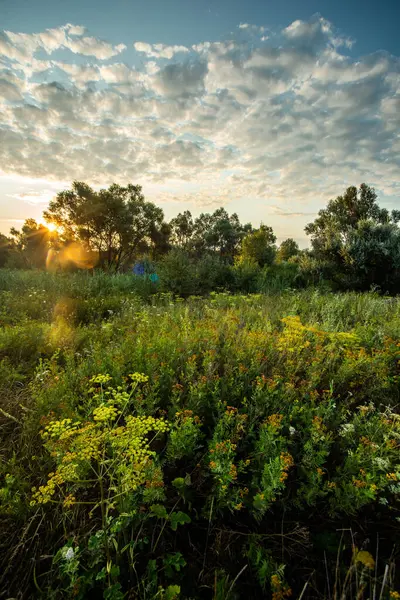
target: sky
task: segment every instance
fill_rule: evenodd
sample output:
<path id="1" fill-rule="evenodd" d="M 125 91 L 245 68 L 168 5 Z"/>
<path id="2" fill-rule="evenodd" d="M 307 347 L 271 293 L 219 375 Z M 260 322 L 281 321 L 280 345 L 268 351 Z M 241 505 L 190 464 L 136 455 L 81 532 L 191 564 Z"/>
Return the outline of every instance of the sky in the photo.
<path id="1" fill-rule="evenodd" d="M 185 209 L 196 215 L 224 206 L 228 212 L 237 212 L 242 222 L 272 225 L 279 241 L 293 236 L 303 248 L 308 243 L 303 228 L 331 198 L 341 194 L 347 186 L 366 182 L 376 188 L 381 206 L 400 209 L 400 0 L 241 0 L 113 0 L 0 0 L 0 232 L 7 233 L 12 226 L 19 227 L 28 216 L 39 220 L 50 199 L 79 179 L 99 188 L 115 182 L 142 184 L 145 197 L 162 207 L 168 220 Z"/>

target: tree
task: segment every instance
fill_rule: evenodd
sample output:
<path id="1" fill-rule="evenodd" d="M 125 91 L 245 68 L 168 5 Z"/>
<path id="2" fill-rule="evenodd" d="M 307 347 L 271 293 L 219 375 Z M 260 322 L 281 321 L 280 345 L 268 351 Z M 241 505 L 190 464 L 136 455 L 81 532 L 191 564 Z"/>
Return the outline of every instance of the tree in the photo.
<path id="1" fill-rule="evenodd" d="M 361 184 L 359 189 L 353 186 L 348 188 L 344 194 L 329 202 L 326 209 L 320 210 L 317 218 L 314 222 L 307 225 L 305 229 L 306 233 L 311 236 L 312 254 L 319 264 L 322 272 L 333 281 L 345 287 L 367 287 L 374 284 L 379 285 L 382 280 L 379 271 L 385 263 L 385 268 L 392 269 L 388 255 L 389 248 L 396 244 L 398 228 L 396 224 L 400 219 L 400 212 L 380 208 L 377 202 L 377 196 L 374 189 L 365 184 Z M 387 260 L 383 260 L 383 256 L 387 256 Z M 376 268 L 379 263 L 381 267 Z"/>
<path id="2" fill-rule="evenodd" d="M 194 229 L 194 222 L 190 211 L 184 211 L 184 213 L 180 213 L 174 218 L 170 221 L 171 235 L 171 241 L 173 245 L 183 249 L 188 249 L 190 243 L 193 235 Z"/>
<path id="3" fill-rule="evenodd" d="M 20 231 L 14 228 L 9 231 L 15 244 L 15 248 L 21 257 L 21 263 L 28 268 L 45 268 L 47 257 L 51 242 L 58 235 L 54 232 L 50 232 L 49 229 L 42 224 L 38 224 L 34 219 L 31 218 L 26 220 Z"/>
<path id="4" fill-rule="evenodd" d="M 107 189 L 102 189 L 97 192 L 85 183 L 76 181 L 72 185 L 72 189 L 59 193 L 55 199 L 50 202 L 48 211 L 43 214 L 46 221 L 54 223 L 63 230 L 63 238 L 80 242 L 89 249 L 97 251 L 102 260 L 108 268 L 119 269 L 145 247 L 154 244 L 158 234 L 162 234 L 163 218 L 163 211 L 152 203 L 145 201 L 141 186 L 129 184 L 125 187 L 113 184 Z"/>
<path id="5" fill-rule="evenodd" d="M 8 262 L 10 256 L 10 252 L 12 251 L 13 242 L 6 236 L 0 233 L 0 268 L 2 268 L 6 266 Z"/>
<path id="6" fill-rule="evenodd" d="M 198 257 L 207 252 L 218 253 L 220 257 L 225 259 L 229 262 L 231 262 L 240 249 L 241 243 L 246 234 L 253 230 L 250 223 L 243 225 L 240 222 L 237 214 L 235 213 L 230 216 L 224 208 L 219 208 L 213 214 L 203 213 L 195 220 L 191 246 Z"/>
<path id="7" fill-rule="evenodd" d="M 383 292 L 396 293 L 400 292 L 400 229 L 394 224 L 377 224 L 370 221 L 362 221 L 350 234 L 344 257 L 346 268 L 345 274 L 348 287 L 365 290 L 377 285 Z"/>
<path id="8" fill-rule="evenodd" d="M 361 221 L 369 220 L 375 223 L 383 223 L 398 222 L 400 215 L 399 211 L 390 212 L 386 209 L 380 208 L 377 202 L 377 196 L 374 189 L 363 183 L 358 190 L 355 186 L 348 187 L 343 195 L 329 201 L 327 208 L 320 210 L 314 222 L 307 225 L 305 231 L 311 238 L 311 242 L 315 252 L 330 256 L 340 247 L 347 242 L 349 234 L 356 228 Z"/>
<path id="9" fill-rule="evenodd" d="M 276 258 L 278 262 L 286 261 L 293 257 L 298 255 L 300 250 L 298 245 L 296 241 L 291 238 L 288 238 L 282 242 L 278 250 Z"/>
<path id="10" fill-rule="evenodd" d="M 240 258 L 241 262 L 252 261 L 256 263 L 261 267 L 272 264 L 274 260 L 276 252 L 276 245 L 275 247 L 276 238 L 271 227 L 262 224 L 259 229 L 254 231 L 246 236 L 243 240 Z"/>

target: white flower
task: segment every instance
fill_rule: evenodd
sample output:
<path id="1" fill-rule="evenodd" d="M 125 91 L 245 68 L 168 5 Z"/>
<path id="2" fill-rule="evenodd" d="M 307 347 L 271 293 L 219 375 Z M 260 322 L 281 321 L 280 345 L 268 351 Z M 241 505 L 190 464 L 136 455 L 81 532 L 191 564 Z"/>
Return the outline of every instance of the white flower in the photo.
<path id="1" fill-rule="evenodd" d="M 289 432 L 292 437 L 296 432 L 296 429 L 294 427 L 290 426 L 289 428 Z"/>
<path id="2" fill-rule="evenodd" d="M 372 459 L 372 463 L 382 471 L 388 471 L 390 467 L 390 460 L 378 457 L 377 457 Z"/>
<path id="3" fill-rule="evenodd" d="M 65 559 L 69 561 L 74 557 L 74 551 L 72 547 L 69 547 L 66 553 L 65 554 Z"/>
<path id="4" fill-rule="evenodd" d="M 343 437 L 349 434 L 354 433 L 355 429 L 354 424 L 350 423 L 348 423 L 342 425 L 339 432 L 339 435 Z"/>

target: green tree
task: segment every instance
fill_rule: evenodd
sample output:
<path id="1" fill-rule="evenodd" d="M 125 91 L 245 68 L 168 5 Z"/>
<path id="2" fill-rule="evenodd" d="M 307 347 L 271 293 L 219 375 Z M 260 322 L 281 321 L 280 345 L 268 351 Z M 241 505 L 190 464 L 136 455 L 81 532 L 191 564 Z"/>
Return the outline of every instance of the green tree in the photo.
<path id="1" fill-rule="evenodd" d="M 253 230 L 250 223 L 242 225 L 236 213 L 229 215 L 224 208 L 219 208 L 213 214 L 203 213 L 194 221 L 194 230 L 191 245 L 196 255 L 199 256 L 207 252 L 216 253 L 221 257 L 231 262 L 238 253 L 240 249 L 241 243 L 246 234 Z"/>
<path id="2" fill-rule="evenodd" d="M 277 252 L 277 262 L 281 262 L 286 261 L 293 257 L 298 255 L 300 250 L 298 245 L 296 241 L 291 238 L 288 238 L 282 242 Z"/>
<path id="3" fill-rule="evenodd" d="M 193 235 L 194 229 L 194 223 L 193 218 L 190 211 L 184 211 L 184 213 L 180 213 L 174 218 L 170 221 L 171 235 L 171 241 L 174 246 L 184 249 L 188 249 L 190 243 Z"/>
<path id="4" fill-rule="evenodd" d="M 240 262 L 252 261 L 256 263 L 261 267 L 272 264 L 276 254 L 276 245 L 275 247 L 276 238 L 272 228 L 262 224 L 260 228 L 247 235 L 243 240 L 240 257 Z"/>
<path id="5" fill-rule="evenodd" d="M 25 221 L 20 231 L 14 228 L 9 231 L 14 241 L 15 249 L 20 256 L 20 265 L 29 268 L 44 268 L 46 265 L 46 261 L 51 242 L 55 238 L 57 234 L 49 231 L 49 229 L 42 224 L 38 224 L 34 219 L 30 218 Z"/>
<path id="6" fill-rule="evenodd" d="M 354 186 L 348 187 L 344 194 L 330 201 L 325 209 L 320 210 L 315 221 L 306 226 L 305 231 L 310 236 L 313 249 L 316 254 L 328 258 L 338 255 L 338 252 L 348 240 L 349 235 L 358 225 L 362 221 L 368 220 L 375 223 L 383 223 L 398 222 L 400 215 L 399 211 L 390 212 L 386 209 L 380 208 L 377 202 L 377 196 L 374 189 L 363 182 L 358 189 Z"/>
<path id="7" fill-rule="evenodd" d="M 377 285 L 383 292 L 396 293 L 400 292 L 400 229 L 394 223 L 384 224 L 377 224 L 370 221 L 362 221 L 351 233 L 344 253 L 346 282 L 348 287 L 365 290 Z"/>
<path id="8" fill-rule="evenodd" d="M 4 235 L 0 233 L 0 268 L 6 267 L 8 260 L 9 262 L 10 254 L 12 251 L 13 243 L 11 239 Z"/>
<path id="9" fill-rule="evenodd" d="M 398 231 L 397 223 L 400 219 L 400 212 L 380 208 L 377 202 L 377 196 L 374 189 L 365 184 L 361 184 L 358 190 L 354 186 L 347 188 L 344 194 L 329 202 L 326 209 L 320 210 L 314 222 L 307 225 L 305 229 L 306 233 L 311 236 L 312 253 L 325 276 L 343 287 L 365 287 L 382 284 L 382 278 L 378 271 L 384 267 L 392 273 L 396 260 L 393 255 L 394 264 L 388 253 L 393 253 Z"/>
<path id="10" fill-rule="evenodd" d="M 117 270 L 133 259 L 135 255 L 157 244 L 157 239 L 163 238 L 164 217 L 162 209 L 150 202 L 146 202 L 143 195 L 141 186 L 129 184 L 125 188 L 114 183 L 107 189 L 102 189 L 97 192 L 85 183 L 75 181 L 72 185 L 72 189 L 59 193 L 55 199 L 50 202 L 48 211 L 43 214 L 46 220 L 53 223 L 62 228 L 66 239 L 79 241 L 91 250 L 98 252 L 106 266 Z"/>

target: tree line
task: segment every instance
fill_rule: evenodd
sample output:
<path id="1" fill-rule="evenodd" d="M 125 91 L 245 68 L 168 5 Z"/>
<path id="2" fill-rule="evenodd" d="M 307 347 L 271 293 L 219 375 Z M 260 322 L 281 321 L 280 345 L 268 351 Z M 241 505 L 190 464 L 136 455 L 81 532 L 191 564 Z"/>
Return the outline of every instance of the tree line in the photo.
<path id="1" fill-rule="evenodd" d="M 304 230 L 310 236 L 311 248 L 302 251 L 291 237 L 277 246 L 276 237 L 271 227 L 262 224 L 256 229 L 249 223 L 242 224 L 236 213 L 230 215 L 223 207 L 211 213 L 203 213 L 195 219 L 188 210 L 167 222 L 161 208 L 145 200 L 141 186 L 129 184 L 125 187 L 116 184 L 96 192 L 86 183 L 74 181 L 70 189 L 59 193 L 50 203 L 43 216 L 47 226 L 28 218 L 20 230 L 11 229 L 9 236 L 0 235 L 0 267 L 7 268 L 67 270 L 81 268 L 99 268 L 114 272 L 131 270 L 134 262 L 144 257 L 155 263 L 169 282 L 169 290 L 179 293 L 196 271 L 201 291 L 210 291 L 214 286 L 231 288 L 236 277 L 236 287 L 242 291 L 256 291 L 258 282 L 278 275 L 292 286 L 327 282 L 336 289 L 369 289 L 374 286 L 383 292 L 396 293 L 400 290 L 400 210 L 389 211 L 379 206 L 375 190 L 366 184 L 348 187 L 343 194 L 332 200 Z"/>

